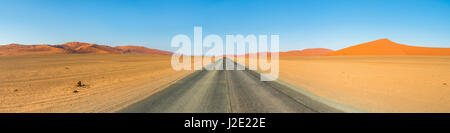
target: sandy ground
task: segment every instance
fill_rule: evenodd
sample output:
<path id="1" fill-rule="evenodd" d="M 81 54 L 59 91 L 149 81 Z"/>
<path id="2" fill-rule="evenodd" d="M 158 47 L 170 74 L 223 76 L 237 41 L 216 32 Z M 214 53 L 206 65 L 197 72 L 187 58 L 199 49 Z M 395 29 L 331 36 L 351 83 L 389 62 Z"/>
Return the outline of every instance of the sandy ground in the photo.
<path id="1" fill-rule="evenodd" d="M 170 56 L 132 55 L 37 55 L 35 56 L 10 56 L 0 57 L 0 112 L 114 112 L 143 99 L 165 88 L 191 73 L 193 71 L 174 71 L 170 66 Z M 280 80 L 284 81 L 324 98 L 370 112 L 450 112 L 450 71 L 450 57 L 446 56 L 323 56 L 319 57 L 280 57 Z M 82 81 L 85 87 L 76 87 L 78 81 Z"/>
<path id="2" fill-rule="evenodd" d="M 280 80 L 285 81 L 296 86 L 307 90 L 322 97 L 369 112 L 450 112 L 450 56 L 350 56 L 334 57 L 324 56 L 322 57 L 280 57 Z"/>
<path id="3" fill-rule="evenodd" d="M 191 71 L 174 71 L 170 66 L 170 56 L 144 55 L 37 55 L 35 56 L 12 56 L 0 57 L 0 112 L 113 112 L 133 103 L 143 99 L 168 86 L 178 80 L 193 72 Z M 81 87 L 77 87 L 78 80 L 87 86 Z"/>

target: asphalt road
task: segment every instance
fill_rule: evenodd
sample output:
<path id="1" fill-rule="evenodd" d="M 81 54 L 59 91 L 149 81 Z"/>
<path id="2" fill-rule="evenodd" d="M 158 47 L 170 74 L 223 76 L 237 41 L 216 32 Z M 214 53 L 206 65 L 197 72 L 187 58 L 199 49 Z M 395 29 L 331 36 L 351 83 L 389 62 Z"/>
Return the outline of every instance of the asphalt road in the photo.
<path id="1" fill-rule="evenodd" d="M 257 73 L 247 70 L 201 70 L 192 74 L 163 90 L 141 101 L 131 105 L 117 112 L 126 113 L 214 113 L 303 113 L 326 112 L 339 112 L 320 103 L 311 100 L 299 93 L 281 85 L 270 82 L 266 82 L 260 81 Z M 213 67 L 216 65 L 225 65 L 225 62 L 233 62 L 227 59 L 223 59 L 208 67 Z"/>

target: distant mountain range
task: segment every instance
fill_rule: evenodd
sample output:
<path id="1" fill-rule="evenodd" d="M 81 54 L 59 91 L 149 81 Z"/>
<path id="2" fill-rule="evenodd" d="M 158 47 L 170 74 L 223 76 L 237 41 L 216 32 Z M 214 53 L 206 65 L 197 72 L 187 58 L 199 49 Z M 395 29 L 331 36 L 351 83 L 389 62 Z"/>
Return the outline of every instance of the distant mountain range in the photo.
<path id="1" fill-rule="evenodd" d="M 450 48 L 419 47 L 400 44 L 393 42 L 388 39 L 381 39 L 374 41 L 360 44 L 335 51 L 324 48 L 314 48 L 301 50 L 297 50 L 279 53 L 280 56 L 347 56 L 370 55 L 412 55 L 435 56 L 450 56 Z M 142 54 L 165 55 L 170 55 L 174 53 L 156 49 L 152 49 L 141 46 L 120 46 L 114 47 L 103 45 L 94 44 L 78 42 L 70 42 L 65 44 L 53 45 L 24 45 L 18 44 L 0 45 L 0 56 L 23 55 L 31 55 L 54 54 Z"/>
<path id="2" fill-rule="evenodd" d="M 171 55 L 173 52 L 164 51 L 156 49 L 152 49 L 141 46 L 120 46 L 114 47 L 103 45 L 94 44 L 78 42 L 70 42 L 65 44 L 53 45 L 28 45 L 14 44 L 4 45 L 0 46 L 0 56 L 24 55 L 32 55 L 55 54 L 144 54 L 165 55 Z"/>

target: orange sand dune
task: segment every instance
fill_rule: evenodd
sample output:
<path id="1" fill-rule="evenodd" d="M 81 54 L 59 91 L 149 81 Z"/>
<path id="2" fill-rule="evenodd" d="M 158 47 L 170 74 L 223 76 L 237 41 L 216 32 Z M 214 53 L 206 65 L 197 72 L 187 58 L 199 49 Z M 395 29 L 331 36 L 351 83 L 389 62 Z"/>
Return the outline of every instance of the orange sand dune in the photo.
<path id="1" fill-rule="evenodd" d="M 336 51 L 326 55 L 329 56 L 336 56 L 357 55 L 416 55 L 437 56 L 450 56 L 450 48 L 442 48 L 422 47 L 410 46 L 396 43 L 391 41 L 387 39 L 381 39 L 379 40 L 378 40 L 353 46 Z"/>
<path id="2" fill-rule="evenodd" d="M 333 50 L 322 48 L 313 48 L 309 49 L 299 50 L 284 52 L 280 52 L 280 56 L 323 56 L 328 54 L 334 52 Z"/>
<path id="3" fill-rule="evenodd" d="M 12 44 L 8 44 L 10 45 L 6 45 L 0 46 L 0 56 L 20 55 L 33 55 L 52 54 L 62 54 L 67 52 L 67 51 L 63 49 L 57 48 L 47 45 L 28 45 Z"/>
<path id="4" fill-rule="evenodd" d="M 56 47 L 59 47 L 67 50 L 71 52 L 72 53 L 88 53 L 105 54 L 117 54 L 122 53 L 122 50 L 120 49 L 104 45 L 91 44 L 87 43 L 77 42 L 70 42 L 68 43 L 63 44 L 59 45 L 56 45 Z"/>
<path id="5" fill-rule="evenodd" d="M 78 52 L 83 53 L 92 53 L 109 54 L 118 54 L 122 53 L 122 50 L 108 46 L 102 45 L 91 44 L 91 45 L 79 47 L 77 50 Z"/>
<path id="6" fill-rule="evenodd" d="M 0 45 L 0 56 L 28 55 L 36 55 L 59 54 L 130 54 L 128 53 L 135 54 L 145 54 L 166 55 L 170 55 L 172 52 L 163 51 L 156 49 L 150 49 L 145 47 L 139 46 L 126 46 L 110 47 L 110 46 L 94 44 L 78 42 L 70 42 L 65 44 L 53 45 L 26 45 L 16 44 L 4 45 Z"/>
<path id="7" fill-rule="evenodd" d="M 166 55 L 170 55 L 173 53 L 166 51 L 164 51 L 156 49 L 152 49 L 141 46 L 134 46 L 128 45 L 130 46 L 119 46 L 114 48 L 118 48 L 124 51 L 124 53 L 141 54 L 151 54 Z"/>

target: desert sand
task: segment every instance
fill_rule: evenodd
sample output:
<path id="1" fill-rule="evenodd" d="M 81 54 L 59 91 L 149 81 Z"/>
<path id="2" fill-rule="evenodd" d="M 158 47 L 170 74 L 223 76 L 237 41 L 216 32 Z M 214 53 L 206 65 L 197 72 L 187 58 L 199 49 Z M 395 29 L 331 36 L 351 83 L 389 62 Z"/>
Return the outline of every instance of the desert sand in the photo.
<path id="1" fill-rule="evenodd" d="M 300 88 L 307 90 L 317 95 L 345 105 L 347 105 L 369 112 L 450 112 L 450 56 L 332 56 L 298 57 L 280 57 L 280 75 L 279 80 L 285 81 Z"/>
<path id="2" fill-rule="evenodd" d="M 65 54 L 61 55 L 37 55 L 15 56 L 0 56 L 0 112 L 113 112 L 140 100 L 161 90 L 192 72 L 193 71 L 174 71 L 170 65 L 170 60 L 171 56 L 163 55 L 144 55 L 122 54 L 108 54 L 104 55 L 90 54 Z M 79 81 L 81 81 L 81 86 L 77 86 Z"/>

